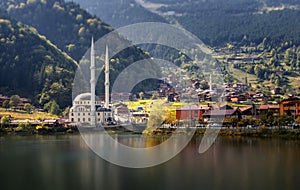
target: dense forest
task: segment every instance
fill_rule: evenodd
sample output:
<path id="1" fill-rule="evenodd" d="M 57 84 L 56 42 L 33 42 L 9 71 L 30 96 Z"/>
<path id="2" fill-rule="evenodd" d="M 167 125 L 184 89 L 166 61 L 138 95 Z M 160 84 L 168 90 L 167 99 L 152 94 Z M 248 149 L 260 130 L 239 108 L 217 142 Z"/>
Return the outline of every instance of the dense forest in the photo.
<path id="1" fill-rule="evenodd" d="M 70 97 L 72 82 L 72 77 L 76 68 L 76 62 L 66 54 L 57 49 L 55 45 L 42 36 L 33 28 L 25 25 L 11 18 L 6 13 L 0 12 L 0 69 L 0 92 L 7 95 L 18 94 L 31 99 L 35 105 L 46 103 L 51 100 L 54 100 L 62 106 L 67 106 L 70 102 Z"/>
<path id="2" fill-rule="evenodd" d="M 268 38 L 273 45 L 276 46 L 285 41 L 293 41 L 294 44 L 300 44 L 300 25 L 299 0 L 207 0 L 203 1 L 195 0 L 144 0 L 145 2 L 156 3 L 161 3 L 156 10 L 156 14 L 147 9 L 138 3 L 140 1 L 128 0 L 101 0 L 101 2 L 94 0 L 74 0 L 94 14 L 101 17 L 114 26 L 117 27 L 139 22 L 171 22 L 175 24 L 179 24 L 200 38 L 206 44 L 210 46 L 223 46 L 230 42 L 239 45 L 247 45 L 254 44 L 258 45 L 264 38 Z"/>
<path id="3" fill-rule="evenodd" d="M 127 25 L 135 23 L 144 22 L 166 22 L 164 18 L 158 15 L 151 12 L 143 7 L 134 0 L 100 0 L 102 1 L 96 0 L 71 0 L 78 3 L 79 3 L 82 7 L 86 9 L 90 12 L 96 15 L 111 25 L 116 28 Z M 72 1 L 68 0 L 66 1 Z"/>
<path id="4" fill-rule="evenodd" d="M 234 0 L 230 1 L 222 0 L 209 0 L 205 1 L 191 1 L 173 4 L 165 6 L 160 9 L 162 12 L 173 11 L 176 13 L 173 17 L 185 28 L 195 34 L 208 45 L 213 46 L 223 46 L 230 42 L 239 45 L 259 44 L 264 38 L 268 38 L 271 43 L 276 46 L 285 41 L 292 41 L 295 45 L 300 45 L 300 24 L 299 20 L 300 16 L 299 5 L 299 1 L 293 0 L 284 1 L 280 0 L 276 1 L 272 0 L 267 1 L 249 0 Z"/>
<path id="5" fill-rule="evenodd" d="M 111 27 L 86 11 L 80 8 L 79 5 L 72 3 L 66 3 L 62 0 L 20 0 L 16 1 L 12 0 L 3 0 L 1 4 L 13 18 L 37 29 L 39 33 L 45 36 L 58 47 L 69 55 L 78 62 L 89 47 L 92 36 L 97 39 L 113 30 Z"/>

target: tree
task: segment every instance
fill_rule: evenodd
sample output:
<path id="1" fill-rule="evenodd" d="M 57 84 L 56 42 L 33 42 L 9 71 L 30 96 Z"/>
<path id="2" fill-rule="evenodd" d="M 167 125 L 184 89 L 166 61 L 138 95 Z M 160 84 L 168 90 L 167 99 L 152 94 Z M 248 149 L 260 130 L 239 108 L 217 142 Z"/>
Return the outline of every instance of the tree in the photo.
<path id="1" fill-rule="evenodd" d="M 59 106 L 55 100 L 53 100 L 49 102 L 44 105 L 44 110 L 45 110 L 49 113 L 56 115 L 60 115 L 61 114 L 61 110 Z"/>
<path id="2" fill-rule="evenodd" d="M 139 97 L 142 101 L 144 94 L 145 93 L 141 91 L 139 94 Z"/>
<path id="3" fill-rule="evenodd" d="M 271 124 L 269 125 L 274 124 L 274 117 L 272 112 L 270 111 L 268 111 L 262 115 L 261 118 L 261 122 L 265 124 Z"/>
<path id="4" fill-rule="evenodd" d="M 10 107 L 9 100 L 5 100 L 2 105 L 3 108 L 8 109 Z"/>
<path id="5" fill-rule="evenodd" d="M 11 107 L 17 107 L 20 102 L 20 97 L 17 95 L 13 95 L 12 97 L 11 95 L 10 102 L 9 103 Z"/>
<path id="6" fill-rule="evenodd" d="M 24 106 L 24 108 L 27 113 L 31 113 L 32 109 L 33 111 L 33 107 L 30 103 L 26 103 Z"/>
<path id="7" fill-rule="evenodd" d="M 292 116 L 286 115 L 282 115 L 274 118 L 275 120 L 275 124 L 280 127 L 286 125 L 287 125 L 293 122 L 294 121 L 294 117 Z"/>
<path id="8" fill-rule="evenodd" d="M 68 116 L 70 111 L 70 107 L 69 107 L 65 108 L 65 109 L 62 113 L 63 116 Z"/>
<path id="9" fill-rule="evenodd" d="M 230 123 L 233 127 L 237 127 L 237 126 L 239 119 L 236 117 L 232 117 L 234 116 L 228 118 L 224 118 L 224 122 L 226 122 Z"/>
<path id="10" fill-rule="evenodd" d="M 10 120 L 10 117 L 8 116 L 3 116 L 0 121 L 1 125 L 1 127 L 2 127 L 8 124 Z"/>
<path id="11" fill-rule="evenodd" d="M 155 129 L 161 125 L 165 120 L 166 116 L 166 112 L 165 108 L 161 106 L 161 102 L 153 102 L 151 109 L 151 113 L 149 117 L 149 120 L 147 124 L 147 129 Z"/>

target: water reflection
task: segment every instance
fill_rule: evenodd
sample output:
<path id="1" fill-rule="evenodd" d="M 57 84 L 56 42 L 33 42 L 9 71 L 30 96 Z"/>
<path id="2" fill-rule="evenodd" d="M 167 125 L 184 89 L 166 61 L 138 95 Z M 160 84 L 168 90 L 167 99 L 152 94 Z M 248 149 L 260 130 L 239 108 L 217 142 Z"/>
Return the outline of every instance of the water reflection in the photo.
<path id="1" fill-rule="evenodd" d="M 158 166 L 145 169 L 129 169 L 116 166 L 105 161 L 93 153 L 78 135 L 68 136 L 16 137 L 2 137 L 0 141 L 0 175 L 1 189 L 54 189 L 58 190 L 63 189 L 164 189 L 285 189 L 299 189 L 300 185 L 298 181 L 300 177 L 300 142 L 287 140 L 275 139 L 220 138 L 219 137 L 215 143 L 208 151 L 202 154 L 198 154 L 198 147 L 201 139 L 195 139 L 179 154 L 168 162 Z M 135 143 L 137 137 L 125 137 L 119 136 L 119 140 Z M 159 140 L 151 138 L 144 143 L 156 144 Z"/>
<path id="2" fill-rule="evenodd" d="M 92 132 L 81 132 L 81 136 L 90 148 L 98 155 L 108 161 L 117 165 L 132 168 L 143 168 L 158 165 L 167 161 L 177 155 L 189 142 L 191 138 L 191 135 L 184 134 L 178 135 L 173 135 L 168 138 L 164 141 L 160 138 L 160 143 L 156 142 L 157 146 L 152 146 L 151 141 L 151 137 L 147 137 L 140 135 L 138 137 L 139 140 L 132 140 L 138 136 L 130 136 L 124 135 L 113 138 L 105 133 L 99 132 L 100 133 Z M 151 145 L 149 147 L 143 148 L 147 144 Z M 121 143 L 115 139 L 119 139 L 124 143 Z M 127 146 L 132 145 L 134 146 Z"/>

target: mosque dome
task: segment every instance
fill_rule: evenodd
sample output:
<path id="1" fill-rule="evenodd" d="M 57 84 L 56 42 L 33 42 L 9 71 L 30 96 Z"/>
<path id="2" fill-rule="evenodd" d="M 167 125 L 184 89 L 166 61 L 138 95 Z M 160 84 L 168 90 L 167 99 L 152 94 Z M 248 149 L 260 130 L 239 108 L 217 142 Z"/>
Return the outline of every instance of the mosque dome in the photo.
<path id="1" fill-rule="evenodd" d="M 75 102 L 76 101 L 86 101 L 91 100 L 91 93 L 84 93 L 77 95 L 73 101 Z M 96 95 L 95 97 L 95 101 L 100 101 L 100 100 Z"/>

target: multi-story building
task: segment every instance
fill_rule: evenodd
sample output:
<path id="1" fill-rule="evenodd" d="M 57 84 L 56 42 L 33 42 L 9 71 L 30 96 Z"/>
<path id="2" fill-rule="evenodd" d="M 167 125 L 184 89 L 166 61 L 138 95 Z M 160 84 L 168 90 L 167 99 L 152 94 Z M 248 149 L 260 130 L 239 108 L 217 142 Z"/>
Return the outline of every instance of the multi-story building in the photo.
<path id="1" fill-rule="evenodd" d="M 294 96 L 292 96 L 288 98 L 284 100 L 283 100 L 279 103 L 280 115 L 294 115 L 292 116 L 296 117 L 300 116 L 300 97 Z"/>
<path id="2" fill-rule="evenodd" d="M 70 109 L 69 118 L 71 122 L 78 123 L 91 123 L 91 119 L 93 119 L 91 115 L 91 98 L 90 93 L 84 93 L 79 95 L 74 99 L 72 108 Z M 111 121 L 112 121 L 113 117 L 111 109 L 103 107 L 103 105 L 101 105 L 101 101 L 96 97 L 95 104 L 95 117 L 96 123 L 105 123 Z"/>

